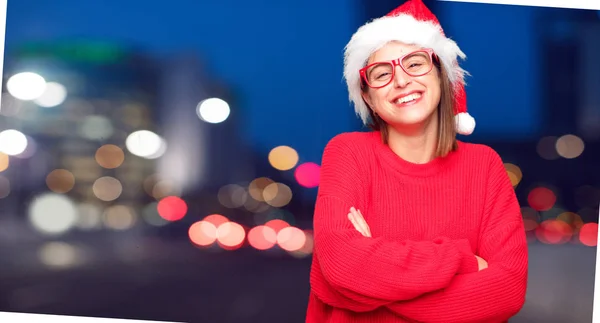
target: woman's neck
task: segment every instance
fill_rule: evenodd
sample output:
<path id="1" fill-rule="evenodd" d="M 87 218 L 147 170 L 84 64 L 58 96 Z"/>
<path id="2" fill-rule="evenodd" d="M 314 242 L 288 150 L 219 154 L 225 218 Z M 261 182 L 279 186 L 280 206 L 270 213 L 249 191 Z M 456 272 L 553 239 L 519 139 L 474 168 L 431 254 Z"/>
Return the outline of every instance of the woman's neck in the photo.
<path id="1" fill-rule="evenodd" d="M 392 126 L 388 126 L 388 145 L 393 152 L 401 158 L 409 162 L 417 164 L 424 164 L 429 162 L 434 159 L 437 146 L 437 125 L 433 125 L 433 122 L 425 127 L 420 127 L 411 131 L 405 127 L 402 127 L 400 131 Z"/>

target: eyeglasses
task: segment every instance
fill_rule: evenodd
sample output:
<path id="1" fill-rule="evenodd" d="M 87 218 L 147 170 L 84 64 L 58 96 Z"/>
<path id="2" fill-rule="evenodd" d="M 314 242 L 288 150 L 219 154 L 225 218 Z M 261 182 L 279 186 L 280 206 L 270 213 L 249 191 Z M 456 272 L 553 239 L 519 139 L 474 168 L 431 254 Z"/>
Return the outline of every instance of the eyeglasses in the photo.
<path id="1" fill-rule="evenodd" d="M 361 77 L 370 88 L 380 88 L 386 86 L 391 83 L 395 76 L 395 66 L 400 66 L 405 73 L 412 77 L 416 77 L 424 75 L 428 73 L 433 69 L 433 49 L 424 49 L 409 53 L 397 59 L 389 61 L 372 63 L 359 70 Z"/>

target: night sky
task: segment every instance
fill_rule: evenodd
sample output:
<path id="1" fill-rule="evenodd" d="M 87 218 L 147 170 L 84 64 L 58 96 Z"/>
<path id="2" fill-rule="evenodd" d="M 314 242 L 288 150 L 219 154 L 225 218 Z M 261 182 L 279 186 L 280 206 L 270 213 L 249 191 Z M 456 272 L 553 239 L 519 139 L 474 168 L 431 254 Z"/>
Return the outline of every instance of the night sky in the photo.
<path id="1" fill-rule="evenodd" d="M 232 109 L 241 109 L 246 117 L 242 126 L 244 137 L 259 150 L 266 151 L 282 143 L 297 149 L 303 160 L 319 162 L 324 144 L 337 133 L 359 129 L 359 124 L 348 101 L 342 74 L 343 48 L 363 16 L 358 10 L 362 7 L 358 0 L 330 0 L 326 2 L 315 0 L 285 2 L 273 0 L 251 1 L 171 1 L 172 6 L 165 6 L 164 2 L 106 0 L 101 1 L 62 0 L 45 3 L 33 0 L 9 1 L 6 34 L 6 51 L 23 41 L 61 39 L 72 37 L 117 41 L 142 47 L 152 55 L 160 56 L 190 50 L 196 51 L 204 60 L 212 76 L 232 85 L 240 103 Z M 539 125 L 540 64 L 536 50 L 539 46 L 533 28 L 535 8 L 530 7 L 441 2 L 438 7 L 440 20 L 449 36 L 456 40 L 468 57 L 463 66 L 473 75 L 466 82 L 470 113 L 477 119 L 476 133 L 467 140 L 506 139 L 522 140 L 526 135 L 535 134 Z"/>

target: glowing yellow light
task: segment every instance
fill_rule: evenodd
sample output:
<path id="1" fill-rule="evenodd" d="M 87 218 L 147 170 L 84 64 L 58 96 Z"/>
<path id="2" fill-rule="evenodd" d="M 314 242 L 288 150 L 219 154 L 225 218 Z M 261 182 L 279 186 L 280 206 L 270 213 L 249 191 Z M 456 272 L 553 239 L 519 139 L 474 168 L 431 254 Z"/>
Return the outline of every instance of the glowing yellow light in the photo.
<path id="1" fill-rule="evenodd" d="M 283 171 L 289 170 L 295 167 L 299 160 L 299 156 L 297 152 L 292 148 L 288 146 L 279 146 L 272 149 L 268 155 L 269 163 L 276 169 Z"/>
<path id="2" fill-rule="evenodd" d="M 10 163 L 9 156 L 1 152 L 0 153 L 0 172 L 2 172 L 8 169 Z"/>
<path id="3" fill-rule="evenodd" d="M 510 179 L 511 183 L 514 187 L 518 185 L 522 178 L 522 172 L 520 168 L 516 165 L 509 163 L 505 163 L 504 165 Z"/>

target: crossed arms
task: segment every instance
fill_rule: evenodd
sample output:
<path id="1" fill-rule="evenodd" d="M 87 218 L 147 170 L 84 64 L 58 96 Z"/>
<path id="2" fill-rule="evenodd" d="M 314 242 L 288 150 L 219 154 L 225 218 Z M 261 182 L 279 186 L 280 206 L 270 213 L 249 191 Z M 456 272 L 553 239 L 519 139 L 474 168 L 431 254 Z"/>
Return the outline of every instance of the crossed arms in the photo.
<path id="1" fill-rule="evenodd" d="M 319 262 L 324 280 L 311 281 L 312 288 L 318 298 L 329 305 L 357 312 L 367 312 L 383 307 L 403 317 L 420 322 L 499 322 L 507 320 L 521 309 L 525 298 L 527 267 L 527 248 L 519 206 L 499 156 L 490 152 L 490 178 L 487 188 L 483 228 L 478 255 L 474 255 L 468 239 L 453 240 L 443 237 L 428 241 L 391 241 L 384 238 L 371 236 L 368 226 L 359 211 L 349 209 L 361 201 L 355 187 L 362 185 L 356 169 L 357 164 L 349 149 L 341 143 L 327 146 L 324 154 L 321 172 L 321 185 L 315 212 L 315 255 Z M 344 163 L 336 162 L 341 154 L 346 158 Z"/>

